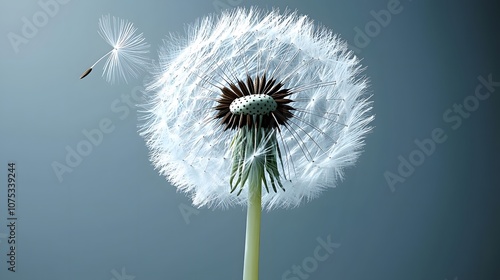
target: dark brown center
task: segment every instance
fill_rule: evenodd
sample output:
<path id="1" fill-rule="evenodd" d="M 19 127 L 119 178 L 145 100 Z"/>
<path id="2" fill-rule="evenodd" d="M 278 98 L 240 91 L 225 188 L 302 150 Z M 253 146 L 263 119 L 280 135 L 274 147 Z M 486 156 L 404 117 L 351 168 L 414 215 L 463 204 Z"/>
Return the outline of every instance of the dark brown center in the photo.
<path id="1" fill-rule="evenodd" d="M 255 119 L 251 113 L 240 113 L 236 114 L 230 111 L 231 103 L 236 100 L 251 95 L 266 95 L 272 98 L 277 105 L 275 109 L 264 114 L 255 114 L 263 117 L 259 122 L 260 126 L 264 128 L 275 128 L 279 129 L 279 125 L 285 125 L 288 119 L 292 118 L 294 108 L 289 105 L 293 100 L 286 98 L 293 93 L 289 89 L 283 88 L 283 83 L 276 83 L 275 79 L 267 80 L 265 75 L 253 79 L 249 76 L 247 76 L 246 82 L 239 80 L 235 83 L 230 83 L 227 87 L 220 88 L 221 92 L 220 98 L 217 101 L 218 104 L 214 108 L 217 112 L 213 119 L 221 119 L 221 125 L 225 126 L 224 130 L 231 129 L 237 129 L 246 126 L 250 127 L 254 126 Z"/>

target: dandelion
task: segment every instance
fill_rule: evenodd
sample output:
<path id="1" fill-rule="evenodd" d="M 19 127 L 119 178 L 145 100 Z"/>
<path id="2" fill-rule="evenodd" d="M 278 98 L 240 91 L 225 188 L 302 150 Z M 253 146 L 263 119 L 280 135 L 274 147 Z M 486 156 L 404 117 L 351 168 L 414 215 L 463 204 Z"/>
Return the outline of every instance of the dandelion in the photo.
<path id="1" fill-rule="evenodd" d="M 113 83 L 122 78 L 127 83 L 130 76 L 136 78 L 148 61 L 146 55 L 149 51 L 149 45 L 145 41 L 142 33 L 136 34 L 137 29 L 130 22 L 108 15 L 103 15 L 99 21 L 99 35 L 114 48 L 99 59 L 88 69 L 81 75 L 80 79 L 85 78 L 100 61 L 107 57 L 103 70 L 103 76 L 106 76 L 107 81 Z"/>
<path id="2" fill-rule="evenodd" d="M 336 182 L 343 177 L 343 170 L 355 163 L 361 151 L 366 133 L 371 130 L 371 102 L 366 94 L 367 79 L 362 76 L 362 68 L 358 60 L 347 48 L 347 44 L 326 28 L 315 27 L 311 20 L 294 12 L 281 13 L 276 10 L 267 13 L 254 9 L 239 8 L 216 16 L 209 16 L 188 27 L 188 37 L 182 38 L 172 37 L 159 52 L 159 62 L 152 81 L 147 88 L 151 96 L 144 113 L 144 122 L 141 131 L 151 152 L 151 159 L 155 167 L 180 190 L 190 195 L 194 205 L 210 207 L 240 205 L 248 207 L 245 249 L 244 279 L 257 279 L 261 209 L 286 208 L 295 207 L 318 196 L 324 189 L 335 186 Z"/>

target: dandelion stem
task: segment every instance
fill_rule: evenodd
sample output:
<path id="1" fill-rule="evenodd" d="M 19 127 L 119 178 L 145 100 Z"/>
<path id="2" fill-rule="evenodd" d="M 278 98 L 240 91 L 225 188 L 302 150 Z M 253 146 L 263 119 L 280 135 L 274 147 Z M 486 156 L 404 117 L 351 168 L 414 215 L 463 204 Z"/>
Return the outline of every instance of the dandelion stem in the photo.
<path id="1" fill-rule="evenodd" d="M 259 173 L 254 171 L 251 178 L 248 190 L 249 192 L 247 215 L 245 248 L 244 263 L 243 276 L 243 280 L 258 280 L 259 274 L 259 261 L 260 239 L 261 209 L 261 195 L 262 179 Z"/>

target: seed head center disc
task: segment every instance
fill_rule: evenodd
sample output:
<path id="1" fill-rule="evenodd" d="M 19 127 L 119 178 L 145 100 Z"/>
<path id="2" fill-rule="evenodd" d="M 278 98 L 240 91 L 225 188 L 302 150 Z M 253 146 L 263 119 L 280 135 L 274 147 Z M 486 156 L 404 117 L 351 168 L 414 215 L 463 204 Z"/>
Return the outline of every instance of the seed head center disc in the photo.
<path id="1" fill-rule="evenodd" d="M 229 108 L 231 113 L 238 115 L 265 115 L 277 109 L 277 104 L 275 100 L 271 96 L 264 94 L 251 94 L 238 98 L 234 99 L 231 103 Z"/>

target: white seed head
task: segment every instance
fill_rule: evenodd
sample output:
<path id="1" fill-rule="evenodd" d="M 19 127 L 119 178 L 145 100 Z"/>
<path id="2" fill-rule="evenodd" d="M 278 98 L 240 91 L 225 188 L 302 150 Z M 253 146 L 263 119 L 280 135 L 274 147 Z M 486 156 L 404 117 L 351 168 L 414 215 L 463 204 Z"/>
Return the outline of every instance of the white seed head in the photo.
<path id="1" fill-rule="evenodd" d="M 357 57 L 347 49 L 347 44 L 327 29 L 315 26 L 307 16 L 275 10 L 266 12 L 255 9 L 236 8 L 216 16 L 208 16 L 189 26 L 185 38 L 171 37 L 159 51 L 159 62 L 152 81 L 147 87 L 149 101 L 144 107 L 144 121 L 140 130 L 151 152 L 151 160 L 160 173 L 181 191 L 186 192 L 197 206 L 216 206 L 247 205 L 248 192 L 230 193 L 230 180 L 234 159 L 239 160 L 242 166 L 264 160 L 272 145 L 278 145 L 282 160 L 276 164 L 284 191 L 262 191 L 262 204 L 266 209 L 295 207 L 318 196 L 324 189 L 334 187 L 343 176 L 345 168 L 354 165 L 364 144 L 364 137 L 371 130 L 370 123 L 373 119 L 369 97 L 366 93 L 368 81 L 362 74 L 362 68 Z M 276 137 L 260 138 L 257 143 L 245 142 L 251 152 L 235 156 L 232 151 L 246 151 L 245 147 L 230 148 L 242 129 L 250 129 L 233 120 L 238 118 L 249 122 L 265 113 L 278 125 L 274 130 Z M 248 77 L 252 79 L 255 93 L 264 93 L 266 89 L 259 89 L 258 80 L 263 77 L 279 86 L 288 93 L 275 93 L 275 106 L 267 97 L 236 95 L 228 90 L 221 102 L 221 90 L 238 86 L 244 93 L 245 87 L 239 81 L 253 87 Z M 220 123 L 225 122 L 235 125 L 230 129 Z M 261 111 L 254 109 L 254 105 L 263 105 Z M 217 111 L 222 117 L 216 119 Z M 255 129 L 255 136 L 261 132 Z"/>
<path id="2" fill-rule="evenodd" d="M 235 99 L 230 105 L 230 112 L 237 115 L 266 115 L 273 111 L 277 108 L 277 104 L 271 96 L 264 94 L 252 94 Z"/>

